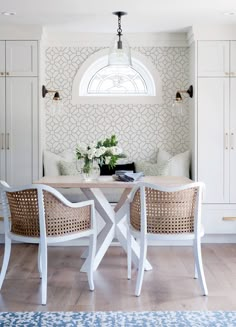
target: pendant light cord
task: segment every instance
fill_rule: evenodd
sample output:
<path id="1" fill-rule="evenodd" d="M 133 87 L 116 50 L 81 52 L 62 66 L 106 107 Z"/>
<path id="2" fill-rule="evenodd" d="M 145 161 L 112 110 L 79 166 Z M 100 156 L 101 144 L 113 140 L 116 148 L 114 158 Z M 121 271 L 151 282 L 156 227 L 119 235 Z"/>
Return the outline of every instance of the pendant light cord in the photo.
<path id="1" fill-rule="evenodd" d="M 122 34 L 121 21 L 121 15 L 118 15 L 118 25 L 117 34 L 119 37 L 119 42 L 121 39 Z"/>
<path id="2" fill-rule="evenodd" d="M 117 47 L 118 49 L 122 49 L 123 45 L 122 47 L 121 35 L 122 36 L 121 19 L 121 15 L 118 15 L 118 25 L 117 34 L 119 38 L 118 42 L 117 43 Z"/>

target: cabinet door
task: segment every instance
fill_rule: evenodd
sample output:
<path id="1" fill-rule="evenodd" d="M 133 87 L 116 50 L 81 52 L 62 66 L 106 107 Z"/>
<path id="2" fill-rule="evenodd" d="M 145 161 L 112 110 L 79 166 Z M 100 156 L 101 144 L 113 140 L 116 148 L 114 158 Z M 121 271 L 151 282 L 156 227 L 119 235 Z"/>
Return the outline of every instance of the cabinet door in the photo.
<path id="1" fill-rule="evenodd" d="M 224 77 L 229 76 L 229 41 L 198 41 L 198 77 Z"/>
<path id="2" fill-rule="evenodd" d="M 37 41 L 6 41 L 6 74 L 12 76 L 37 76 L 38 67 L 37 66 Z"/>
<path id="3" fill-rule="evenodd" d="M 236 78 L 231 78 L 230 81 L 230 151 L 230 199 L 230 203 L 236 203 Z"/>
<path id="4" fill-rule="evenodd" d="M 6 160 L 7 182 L 12 185 L 19 185 L 30 184 L 36 177 L 35 166 L 37 170 L 38 154 L 38 130 L 36 122 L 38 118 L 37 103 L 37 78 L 21 77 L 10 77 L 6 79 Z"/>
<path id="5" fill-rule="evenodd" d="M 5 79 L 4 77 L 0 77 L 0 180 L 4 180 L 6 179 L 5 172 Z"/>
<path id="6" fill-rule="evenodd" d="M 5 41 L 0 41 L 0 76 L 6 75 L 5 74 Z"/>
<path id="7" fill-rule="evenodd" d="M 229 118 L 229 78 L 199 78 L 198 81 L 198 180 L 203 181 L 206 185 L 206 189 L 204 201 L 206 203 L 229 203 Z"/>

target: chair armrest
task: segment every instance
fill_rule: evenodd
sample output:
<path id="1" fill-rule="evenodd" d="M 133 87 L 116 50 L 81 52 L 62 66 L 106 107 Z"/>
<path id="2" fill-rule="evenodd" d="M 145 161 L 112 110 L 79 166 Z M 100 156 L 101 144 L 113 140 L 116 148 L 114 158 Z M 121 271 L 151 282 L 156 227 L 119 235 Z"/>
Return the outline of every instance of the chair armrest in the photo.
<path id="1" fill-rule="evenodd" d="M 66 199 L 64 195 L 63 195 L 57 190 L 56 189 L 46 185 L 39 185 L 41 184 L 37 185 L 43 189 L 41 190 L 44 190 L 52 194 L 60 201 L 65 205 L 72 208 L 78 208 L 83 207 L 89 205 L 94 205 L 94 201 L 92 200 L 88 200 L 75 203 L 73 203 L 67 199 Z"/>

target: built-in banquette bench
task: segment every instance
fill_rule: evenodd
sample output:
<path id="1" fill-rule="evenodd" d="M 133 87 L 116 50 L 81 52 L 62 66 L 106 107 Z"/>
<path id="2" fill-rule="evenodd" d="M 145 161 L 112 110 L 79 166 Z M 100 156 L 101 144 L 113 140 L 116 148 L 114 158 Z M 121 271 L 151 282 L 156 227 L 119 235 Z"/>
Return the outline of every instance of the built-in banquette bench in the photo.
<path id="1" fill-rule="evenodd" d="M 143 171 L 146 176 L 182 176 L 189 177 L 190 157 L 189 151 L 184 152 L 173 156 L 167 152 L 161 149 L 159 149 L 157 153 L 157 157 L 155 162 L 141 161 L 130 162 L 125 159 L 120 160 L 114 169 L 110 170 L 106 164 L 101 167 L 101 175 L 111 175 L 115 173 L 115 170 L 127 170 L 135 172 Z M 77 167 L 74 153 L 70 150 L 66 150 L 58 154 L 53 153 L 49 151 L 44 151 L 44 176 L 74 175 L 78 175 L 79 173 Z M 62 194 L 71 201 L 74 202 L 85 200 L 85 195 L 78 189 L 58 189 Z M 104 194 L 110 203 L 117 203 L 124 189 L 105 189 Z"/>

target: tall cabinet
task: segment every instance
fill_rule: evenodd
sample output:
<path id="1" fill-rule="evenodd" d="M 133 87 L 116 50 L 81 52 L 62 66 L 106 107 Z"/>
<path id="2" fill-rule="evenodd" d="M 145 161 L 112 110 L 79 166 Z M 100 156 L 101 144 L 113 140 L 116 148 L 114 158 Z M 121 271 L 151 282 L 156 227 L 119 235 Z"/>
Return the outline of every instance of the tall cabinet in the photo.
<path id="1" fill-rule="evenodd" d="M 0 41 L 0 179 L 6 181 L 11 185 L 17 185 L 30 184 L 34 180 L 38 178 L 39 164 L 39 139 L 38 116 L 38 41 Z"/>
<path id="2" fill-rule="evenodd" d="M 197 119 L 196 123 L 197 129 L 197 178 L 206 184 L 206 190 L 203 209 L 204 217 L 204 221 L 207 233 L 220 233 L 224 234 L 232 233 L 236 234 L 236 224 L 232 225 L 232 221 L 236 216 L 236 41 L 197 41 L 197 48 Z"/>

